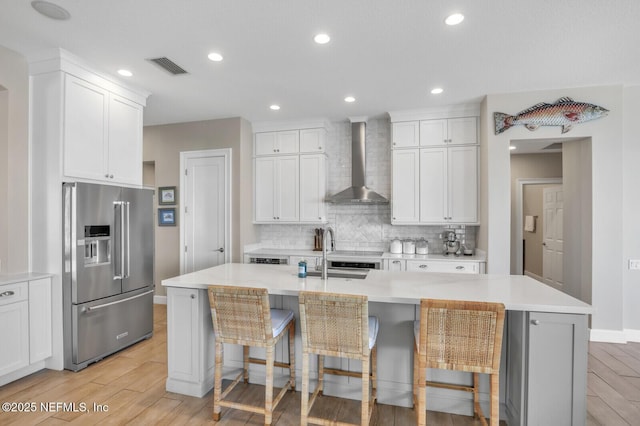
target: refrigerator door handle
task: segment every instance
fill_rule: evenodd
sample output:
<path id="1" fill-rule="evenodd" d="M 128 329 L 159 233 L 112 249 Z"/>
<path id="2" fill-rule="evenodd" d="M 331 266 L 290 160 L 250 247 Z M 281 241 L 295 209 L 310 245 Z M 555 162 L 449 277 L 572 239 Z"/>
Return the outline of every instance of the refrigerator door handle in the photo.
<path id="1" fill-rule="evenodd" d="M 115 257 L 119 262 L 119 270 L 114 274 L 113 280 L 120 280 L 124 278 L 124 244 L 125 246 L 124 237 L 124 227 L 123 229 L 124 221 L 124 202 L 118 201 L 114 201 L 114 213 L 118 206 L 120 207 L 120 214 L 115 213 L 115 221 L 117 225 L 119 218 L 120 236 L 120 242 L 119 253 L 115 253 Z M 114 245 L 117 251 L 118 245 Z"/>
<path id="2" fill-rule="evenodd" d="M 149 294 L 154 292 L 154 290 L 150 290 L 150 291 L 124 299 L 112 302 L 94 306 L 83 308 L 82 307 L 81 312 L 86 313 L 103 308 L 135 299 Z"/>
<path id="3" fill-rule="evenodd" d="M 127 264 L 125 278 L 130 278 L 130 202 L 126 202 L 126 224 L 127 222 L 126 231 L 126 266 Z"/>

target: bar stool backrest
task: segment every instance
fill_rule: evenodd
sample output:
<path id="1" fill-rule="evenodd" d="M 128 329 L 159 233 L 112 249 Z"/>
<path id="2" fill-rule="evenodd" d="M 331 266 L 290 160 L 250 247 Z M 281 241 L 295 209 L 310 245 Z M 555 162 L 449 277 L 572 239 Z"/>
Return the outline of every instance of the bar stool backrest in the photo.
<path id="1" fill-rule="evenodd" d="M 210 286 L 208 291 L 213 325 L 216 338 L 225 343 L 231 343 L 252 346 L 264 346 L 273 340 L 273 336 L 268 291 L 264 288 L 245 288 L 226 286 Z"/>
<path id="2" fill-rule="evenodd" d="M 427 367 L 490 374 L 499 372 L 504 318 L 504 305 L 492 303 L 450 301 L 444 300 L 422 299 L 421 306 L 420 353 L 426 353 Z"/>
<path id="3" fill-rule="evenodd" d="M 301 330 L 303 343 L 303 350 L 307 352 L 322 355 L 351 358 L 361 358 L 369 353 L 368 331 L 368 300 L 366 296 L 349 295 L 328 293 L 304 292 L 299 292 Z"/>

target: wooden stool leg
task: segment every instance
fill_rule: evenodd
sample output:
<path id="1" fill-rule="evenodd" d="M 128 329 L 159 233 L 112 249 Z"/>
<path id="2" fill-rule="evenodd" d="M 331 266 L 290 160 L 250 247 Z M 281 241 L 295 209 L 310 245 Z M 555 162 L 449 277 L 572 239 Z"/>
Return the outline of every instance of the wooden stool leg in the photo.
<path id="1" fill-rule="evenodd" d="M 372 384 L 373 394 L 375 398 L 377 395 L 377 346 L 376 348 L 375 344 L 371 351 L 371 360 L 372 368 L 371 366 L 372 374 Z"/>
<path id="2" fill-rule="evenodd" d="M 216 349 L 215 357 L 214 378 L 214 385 L 213 418 L 214 421 L 219 421 L 221 416 L 221 408 L 220 404 L 222 388 L 222 377 L 223 355 L 223 343 L 216 341 L 215 345 Z"/>
<path id="3" fill-rule="evenodd" d="M 272 420 L 273 404 L 273 386 L 274 364 L 274 346 L 268 346 L 266 349 L 266 373 L 265 396 L 265 425 L 271 425 Z"/>
<path id="4" fill-rule="evenodd" d="M 308 422 L 308 410 L 309 392 L 309 353 L 303 353 L 302 358 L 302 380 L 301 403 L 301 426 L 307 426 Z"/>
<path id="5" fill-rule="evenodd" d="M 479 420 L 481 411 L 480 407 L 479 396 L 479 374 L 477 373 L 473 373 L 473 383 L 474 405 L 474 418 Z"/>
<path id="6" fill-rule="evenodd" d="M 323 395 L 324 373 L 324 356 L 322 355 L 318 355 L 318 383 L 319 395 Z"/>
<path id="7" fill-rule="evenodd" d="M 418 392 L 417 401 L 418 399 L 417 408 L 417 424 L 420 426 L 426 426 L 426 365 L 422 365 L 422 362 L 420 362 L 420 358 L 418 356 Z"/>
<path id="8" fill-rule="evenodd" d="M 414 349 L 413 354 L 414 358 L 413 367 L 413 403 L 415 408 L 417 404 L 418 393 L 419 375 L 419 371 L 417 347 L 414 342 Z"/>
<path id="9" fill-rule="evenodd" d="M 369 422 L 370 391 L 370 377 L 369 366 L 370 360 L 368 356 L 367 358 L 362 361 L 362 389 L 361 412 L 361 426 L 368 426 Z"/>
<path id="10" fill-rule="evenodd" d="M 295 391 L 296 386 L 295 367 L 295 320 L 292 320 L 290 324 L 289 331 L 288 330 L 289 338 L 289 365 L 291 384 L 291 390 Z"/>
<path id="11" fill-rule="evenodd" d="M 243 359 L 244 379 L 244 383 L 249 383 L 249 350 L 250 350 L 249 346 L 243 346 Z"/>
<path id="12" fill-rule="evenodd" d="M 491 379 L 490 390 L 491 411 L 490 422 L 491 426 L 499 426 L 499 373 L 495 373 L 490 375 Z"/>

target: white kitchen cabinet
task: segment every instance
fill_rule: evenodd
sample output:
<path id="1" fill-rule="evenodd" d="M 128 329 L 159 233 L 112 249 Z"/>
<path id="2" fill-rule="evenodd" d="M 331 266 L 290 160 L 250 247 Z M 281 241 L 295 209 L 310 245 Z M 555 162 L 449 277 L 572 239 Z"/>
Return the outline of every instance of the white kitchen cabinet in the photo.
<path id="1" fill-rule="evenodd" d="M 388 271 L 397 272 L 402 272 L 406 270 L 406 260 L 396 259 L 384 259 L 383 264 L 383 269 Z"/>
<path id="2" fill-rule="evenodd" d="M 214 339 L 208 294 L 206 290 L 187 289 L 167 287 L 167 340 L 168 344 L 167 363 L 169 378 L 166 383 L 167 391 L 182 393 L 200 397 L 213 387 L 213 371 L 215 356 Z"/>
<path id="3" fill-rule="evenodd" d="M 299 152 L 300 135 L 298 130 L 286 130 L 288 131 L 264 132 L 256 133 L 254 141 L 254 155 L 270 155 L 291 154 Z"/>
<path id="4" fill-rule="evenodd" d="M 143 110 L 142 106 L 123 97 L 111 93 L 109 100 L 109 110 L 107 171 L 110 179 L 117 182 L 136 185 L 141 183 L 143 156 L 143 141 L 142 137 L 143 125 Z"/>
<path id="5" fill-rule="evenodd" d="M 506 353 L 507 359 L 518 359 L 522 362 L 507 363 L 506 404 L 507 424 L 536 425 L 584 425 L 586 420 L 587 357 L 588 343 L 587 316 L 575 314 L 509 311 L 507 317 L 507 344 Z"/>
<path id="6" fill-rule="evenodd" d="M 299 156 L 295 155 L 288 156 L 260 157 L 254 158 L 254 201 L 255 223 L 268 223 L 299 222 Z"/>
<path id="7" fill-rule="evenodd" d="M 392 150 L 392 195 L 391 199 L 392 209 L 392 224 L 409 223 L 418 223 L 420 219 L 420 154 L 418 149 Z"/>
<path id="8" fill-rule="evenodd" d="M 0 284 L 0 333 L 2 344 L 0 352 L 0 387 L 8 382 L 32 373 L 44 367 L 44 360 L 52 356 L 52 332 L 51 325 L 52 321 L 51 278 L 29 274 L 25 274 L 17 278 L 13 277 L 10 281 Z"/>
<path id="9" fill-rule="evenodd" d="M 419 146 L 420 134 L 420 121 L 408 121 L 406 122 L 398 122 L 392 123 L 392 148 L 415 147 Z"/>
<path id="10" fill-rule="evenodd" d="M 316 223 L 326 221 L 326 205 L 325 200 L 327 188 L 326 157 L 324 154 L 309 154 L 307 155 L 300 155 L 299 159 L 300 163 L 300 189 L 299 218 L 300 222 L 305 222 Z"/>
<path id="11" fill-rule="evenodd" d="M 52 317 L 51 296 L 51 278 L 36 279 L 28 282 L 29 292 L 29 358 L 31 364 L 45 359 L 52 355 L 52 334 L 51 321 Z"/>
<path id="12" fill-rule="evenodd" d="M 25 282 L 0 286 L 0 334 L 2 337 L 2 350 L 0 350 L 0 376 L 13 372 L 29 365 L 29 317 L 28 294 L 28 284 Z"/>
<path id="13" fill-rule="evenodd" d="M 457 145 L 474 145 L 478 143 L 477 132 L 477 121 L 476 117 L 463 117 L 459 118 L 455 118 L 428 120 L 421 120 L 419 134 L 420 146 Z"/>
<path id="14" fill-rule="evenodd" d="M 318 126 L 294 130 L 255 132 L 254 142 L 254 223 L 327 223 L 325 200 L 327 188 L 327 159 L 324 153 L 326 138 L 326 129 Z M 280 155 L 286 152 L 289 155 Z"/>
<path id="15" fill-rule="evenodd" d="M 105 89 L 69 74 L 65 74 L 64 92 L 63 147 L 64 156 L 63 173 L 67 177 L 114 183 L 142 184 L 142 106 L 110 92 Z"/>
<path id="16" fill-rule="evenodd" d="M 478 146 L 455 146 L 453 147 L 430 148 L 420 149 L 420 222 L 432 224 L 454 223 L 461 224 L 475 224 L 478 220 L 477 210 L 478 175 Z"/>
<path id="17" fill-rule="evenodd" d="M 316 128 L 312 129 L 302 129 L 299 131 L 300 143 L 300 153 L 321 153 L 325 152 L 326 138 L 326 130 L 323 128 Z"/>
<path id="18" fill-rule="evenodd" d="M 406 260 L 406 271 L 417 272 L 436 272 L 459 273 L 477 274 L 480 273 L 480 267 L 479 262 L 462 261 L 458 262 L 454 261 L 435 261 L 431 260 L 427 261 L 413 260 Z"/>

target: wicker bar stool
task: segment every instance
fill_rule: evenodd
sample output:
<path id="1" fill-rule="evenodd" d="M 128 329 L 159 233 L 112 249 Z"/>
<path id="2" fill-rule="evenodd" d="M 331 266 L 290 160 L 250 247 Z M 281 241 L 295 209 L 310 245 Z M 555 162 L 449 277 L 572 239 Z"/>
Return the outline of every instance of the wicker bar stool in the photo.
<path id="1" fill-rule="evenodd" d="M 322 418 L 308 416 L 318 395 L 323 393 L 324 374 L 332 374 L 362 378 L 361 425 L 368 425 L 376 399 L 377 381 L 377 370 L 376 341 L 379 324 L 377 318 L 368 316 L 368 298 L 364 296 L 309 292 L 301 291 L 299 296 L 303 357 L 303 368 L 301 406 L 301 425 L 314 424 L 332 424 L 349 425 L 342 422 L 336 423 Z M 361 360 L 362 364 L 362 373 L 324 367 L 324 356 L 340 357 Z M 309 401 L 309 357 L 312 354 L 318 355 L 318 383 Z"/>
<path id="2" fill-rule="evenodd" d="M 270 309 L 267 288 L 251 288 L 213 285 L 208 287 L 216 349 L 215 364 L 213 420 L 218 421 L 221 415 L 221 407 L 227 407 L 265 415 L 265 425 L 270 425 L 272 421 L 272 413 L 288 389 L 295 390 L 295 361 L 294 352 L 295 322 L 293 312 L 288 310 Z M 249 379 L 248 367 L 250 363 L 266 365 L 265 405 L 262 407 L 223 400 L 239 382 L 242 377 L 247 384 Z M 243 370 L 222 393 L 223 343 L 243 345 Z M 273 384 L 274 366 L 288 368 L 290 372 L 289 379 L 274 400 L 273 395 Z M 276 362 L 274 358 L 275 345 L 284 335 L 288 330 L 289 342 L 289 363 Z M 249 346 L 266 348 L 266 360 L 249 358 Z"/>
<path id="3" fill-rule="evenodd" d="M 491 409 L 490 421 L 492 426 L 499 426 L 499 372 L 505 309 L 502 303 L 491 303 L 421 299 L 420 320 L 414 323 L 415 342 L 414 349 L 414 403 L 417 407 L 417 425 L 426 426 L 426 386 L 430 386 L 474 392 L 474 417 L 481 419 L 483 425 L 488 425 L 480 407 L 478 390 L 479 380 L 479 373 L 489 374 L 491 379 L 490 403 Z M 473 373 L 473 386 L 456 385 L 426 381 L 426 368 L 455 370 Z"/>

